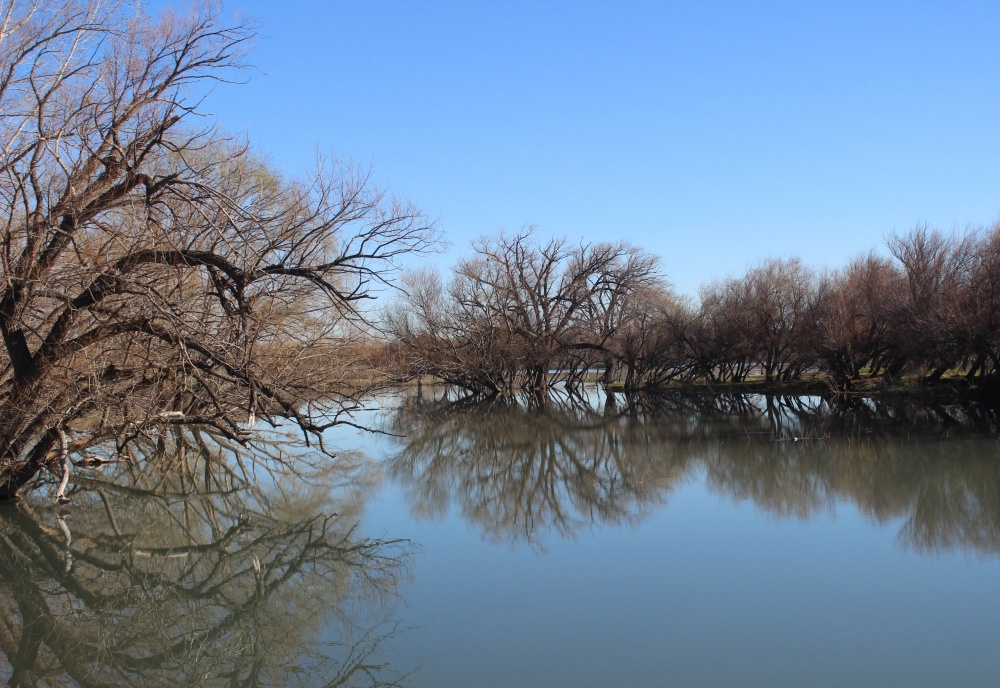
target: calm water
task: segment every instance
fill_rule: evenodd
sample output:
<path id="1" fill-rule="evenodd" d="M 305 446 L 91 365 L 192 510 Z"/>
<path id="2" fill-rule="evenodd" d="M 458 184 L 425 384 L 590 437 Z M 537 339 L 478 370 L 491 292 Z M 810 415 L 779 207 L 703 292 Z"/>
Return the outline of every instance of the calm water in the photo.
<path id="1" fill-rule="evenodd" d="M 545 405 L 452 402 L 442 389 L 421 396 L 385 398 L 382 411 L 364 419 L 390 434 L 369 436 L 341 430 L 328 438 L 346 449 L 334 463 L 279 445 L 246 458 L 191 435 L 149 450 L 153 468 L 137 476 L 80 471 L 73 506 L 56 510 L 40 495 L 20 508 L 0 510 L 0 680 L 23 685 L 176 685 L 649 686 L 989 686 L 1000 676 L 1000 458 L 997 411 L 986 407 L 927 407 L 909 402 L 833 406 L 818 398 L 727 397 L 608 400 L 602 395 L 558 396 Z M 244 470 L 264 486 L 259 491 L 241 488 Z M 205 451 L 218 454 L 206 470 Z"/>

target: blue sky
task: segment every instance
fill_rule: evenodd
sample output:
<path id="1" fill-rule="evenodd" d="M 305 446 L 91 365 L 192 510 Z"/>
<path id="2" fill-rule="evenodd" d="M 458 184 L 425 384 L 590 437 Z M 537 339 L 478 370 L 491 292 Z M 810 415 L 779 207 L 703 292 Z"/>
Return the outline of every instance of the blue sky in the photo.
<path id="1" fill-rule="evenodd" d="M 218 87 L 206 103 L 229 131 L 243 132 L 289 176 L 306 172 L 318 150 L 374 165 L 376 180 L 438 217 L 452 248 L 432 261 L 446 267 L 479 235 L 536 223 L 543 234 L 593 241 L 625 239 L 658 255 L 679 291 L 694 294 L 708 280 L 739 273 L 759 258 L 798 256 L 814 267 L 836 267 L 858 253 L 881 246 L 884 234 L 924 222 L 946 230 L 994 223 L 1000 211 L 1000 3 L 400 2 L 278 2 L 227 0 L 224 12 L 254 16 L 261 27 L 246 85 Z"/>

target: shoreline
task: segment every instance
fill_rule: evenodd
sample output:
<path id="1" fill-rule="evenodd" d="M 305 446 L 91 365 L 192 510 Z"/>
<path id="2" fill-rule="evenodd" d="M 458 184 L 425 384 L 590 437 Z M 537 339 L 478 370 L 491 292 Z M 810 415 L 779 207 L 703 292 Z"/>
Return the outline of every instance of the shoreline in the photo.
<path id="1" fill-rule="evenodd" d="M 858 381 L 848 390 L 837 390 L 822 375 L 789 381 L 771 381 L 753 378 L 738 382 L 673 382 L 657 386 L 626 390 L 623 383 L 612 384 L 607 389 L 617 394 L 655 395 L 669 395 L 673 394 L 717 396 L 727 394 L 761 394 L 777 396 L 820 396 L 826 398 L 906 398 L 951 401 L 1000 401 L 1000 386 L 995 385 L 970 383 L 962 377 L 944 379 L 931 384 L 922 383 L 919 378 L 911 377 L 890 381 L 880 378 L 866 378 Z M 396 382 L 388 386 L 400 389 L 415 388 L 421 386 L 448 386 L 448 383 L 434 377 Z M 588 380 L 582 384 L 586 387 L 603 387 L 595 380 Z M 552 387 L 559 389 L 561 384 L 557 383 Z"/>

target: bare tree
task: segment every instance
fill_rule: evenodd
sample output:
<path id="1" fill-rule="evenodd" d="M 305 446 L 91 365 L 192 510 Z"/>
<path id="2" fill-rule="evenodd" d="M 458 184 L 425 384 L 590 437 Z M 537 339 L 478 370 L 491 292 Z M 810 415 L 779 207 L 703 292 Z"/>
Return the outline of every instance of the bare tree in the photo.
<path id="1" fill-rule="evenodd" d="M 312 182 L 286 181 L 271 171 L 242 146 L 191 126 L 200 104 L 189 96 L 200 82 L 227 77 L 253 33 L 247 25 L 222 26 L 215 7 L 201 6 L 153 20 L 138 11 L 110 4 L 68 0 L 58 4 L 6 5 L 0 26 L 0 189 L 4 212 L 0 225 L 0 329 L 4 345 L 0 385 L 0 497 L 12 497 L 45 466 L 100 442 L 114 441 L 124 457 L 131 439 L 173 424 L 208 424 L 231 438 L 247 439 L 256 419 L 290 416 L 306 431 L 318 432 L 356 401 L 355 375 L 327 359 L 397 257 L 424 246 L 432 231 L 421 212 L 382 193 L 362 170 L 321 166 Z"/>
<path id="2" fill-rule="evenodd" d="M 518 367 L 524 374 L 524 387 L 540 392 L 548 387 L 550 369 L 564 350 L 587 344 L 578 340 L 578 314 L 602 286 L 600 276 L 626 252 L 624 246 L 592 245 L 570 249 L 564 240 L 554 239 L 542 245 L 533 241 L 534 228 L 516 234 L 482 239 L 474 245 L 476 257 L 461 262 L 456 272 L 456 296 L 465 310 L 497 322 L 520 360 Z"/>
<path id="3" fill-rule="evenodd" d="M 691 307 L 664 286 L 637 291 L 626 301 L 621 324 L 610 339 L 608 347 L 625 372 L 623 384 L 625 391 L 657 388 L 672 380 L 689 378 L 693 368 L 685 335 L 693 315 Z"/>
<path id="4" fill-rule="evenodd" d="M 959 338 L 967 345 L 970 357 L 967 373 L 968 379 L 996 377 L 1000 372 L 1000 222 L 976 237 L 969 278 L 957 305 Z"/>
<path id="5" fill-rule="evenodd" d="M 710 381 L 742 382 L 753 368 L 757 352 L 756 344 L 750 334 L 750 316 L 743 284 L 734 278 L 719 282 L 713 282 L 700 289 L 700 310 L 699 314 L 697 335 L 691 339 L 700 371 Z"/>
<path id="6" fill-rule="evenodd" d="M 384 317 L 386 329 L 390 336 L 388 368 L 400 379 L 417 379 L 429 375 L 474 393 L 499 394 L 508 395 L 513 393 L 518 374 L 520 355 L 513 349 L 516 344 L 507 334 L 497 307 L 485 308 L 494 295 L 485 292 L 477 282 L 454 282 L 446 289 L 439 274 L 425 270 L 405 273 L 402 280 L 404 292 L 388 309 Z"/>
<path id="7" fill-rule="evenodd" d="M 460 261 L 447 288 L 436 276 L 421 273 L 409 275 L 409 293 L 387 314 L 387 324 L 401 353 L 400 358 L 409 374 L 430 374 L 478 393 L 512 395 L 521 387 L 544 396 L 555 379 L 573 379 L 588 366 L 593 352 L 610 359 L 609 341 L 622 323 L 630 301 L 640 290 L 660 284 L 656 258 L 623 243 L 570 246 L 562 239 L 537 243 L 533 227 L 516 234 L 482 238 L 474 244 L 474 256 Z"/>
<path id="8" fill-rule="evenodd" d="M 654 336 L 655 322 L 654 314 L 660 297 L 667 298 L 667 285 L 660 272 L 658 258 L 638 248 L 622 245 L 616 258 L 592 276 L 588 299 L 585 303 L 578 345 L 600 351 L 604 370 L 602 382 L 606 387 L 614 381 L 614 364 L 617 359 L 626 366 L 626 386 L 632 387 L 636 382 L 635 368 L 644 357 L 644 347 L 638 342 Z"/>
<path id="9" fill-rule="evenodd" d="M 757 358 L 767 380 L 797 378 L 806 364 L 804 338 L 808 313 L 814 300 L 813 274 L 797 259 L 785 260 L 767 260 L 750 270 L 744 278 L 751 328 L 749 333 L 756 341 L 758 348 Z"/>
<path id="10" fill-rule="evenodd" d="M 888 368 L 889 375 L 896 376 L 910 363 L 923 372 L 925 382 L 937 381 L 946 371 L 962 362 L 968 356 L 968 350 L 961 337 L 956 306 L 970 283 L 976 250 L 975 235 L 949 236 L 920 225 L 907 235 L 892 235 L 887 239 L 888 248 L 902 267 L 904 288 L 897 294 L 892 306 L 896 337 L 892 353 L 896 355 Z"/>
<path id="11" fill-rule="evenodd" d="M 754 370 L 760 368 L 767 381 L 796 379 L 809 363 L 805 341 L 808 315 L 815 298 L 814 276 L 798 259 L 782 260 L 770 259 L 752 268 L 744 276 L 710 284 L 701 291 L 702 332 L 699 357 L 706 360 L 698 365 L 707 377 L 738 382 L 743 380 Z"/>
<path id="12" fill-rule="evenodd" d="M 842 270 L 823 276 L 818 283 L 816 303 L 809 328 L 818 366 L 829 378 L 838 391 L 848 391 L 861 376 L 863 367 L 875 368 L 889 351 L 891 336 L 890 305 L 901 286 L 901 276 L 888 260 L 870 253 L 853 260 Z"/>

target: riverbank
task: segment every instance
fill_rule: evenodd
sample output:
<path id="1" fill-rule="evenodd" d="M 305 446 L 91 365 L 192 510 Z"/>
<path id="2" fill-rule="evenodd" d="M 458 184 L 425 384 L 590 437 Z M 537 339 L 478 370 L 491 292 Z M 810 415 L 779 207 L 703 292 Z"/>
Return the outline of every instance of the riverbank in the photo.
<path id="1" fill-rule="evenodd" d="M 805 396 L 873 398 L 907 398 L 948 401 L 1000 401 L 1000 386 L 995 384 L 969 383 L 962 374 L 951 376 L 945 375 L 936 383 L 924 383 L 919 376 L 907 376 L 891 380 L 881 377 L 864 378 L 853 382 L 850 390 L 839 390 L 823 375 L 807 375 L 795 380 L 785 381 L 767 380 L 763 377 L 750 377 L 740 382 L 712 382 L 704 380 L 689 382 L 672 382 L 662 385 L 632 391 L 638 394 L 682 394 L 693 395 L 760 394 L 780 396 Z M 431 375 L 418 379 L 395 384 L 401 388 L 446 384 Z M 624 394 L 628 392 L 623 383 L 616 383 L 608 387 L 611 391 Z M 600 385 L 598 375 L 584 381 L 587 386 Z"/>
<path id="2" fill-rule="evenodd" d="M 924 383 L 916 376 L 890 380 L 881 377 L 867 378 L 853 382 L 849 390 L 838 389 L 824 376 L 814 376 L 788 381 L 777 381 L 760 378 L 749 378 L 740 382 L 711 382 L 703 381 L 670 384 L 657 388 L 654 392 L 677 392 L 703 394 L 751 393 L 794 396 L 803 395 L 871 397 L 896 397 L 901 396 L 925 398 L 951 398 L 956 399 L 997 398 L 999 390 L 995 385 L 971 384 L 963 377 L 943 378 L 935 383 Z M 623 391 L 622 387 L 615 387 L 616 391 Z"/>

